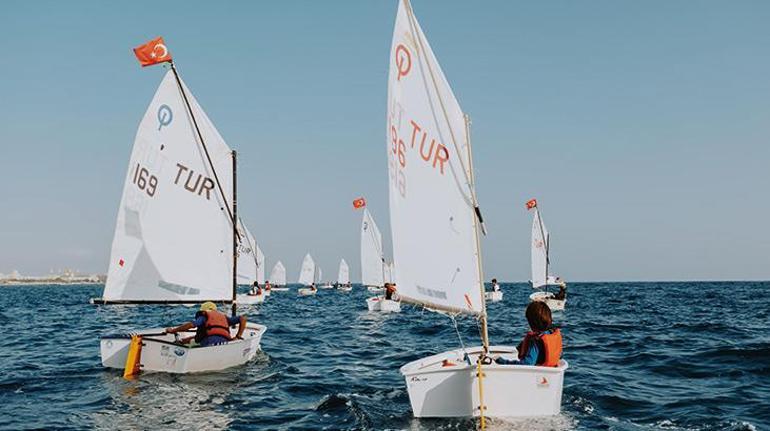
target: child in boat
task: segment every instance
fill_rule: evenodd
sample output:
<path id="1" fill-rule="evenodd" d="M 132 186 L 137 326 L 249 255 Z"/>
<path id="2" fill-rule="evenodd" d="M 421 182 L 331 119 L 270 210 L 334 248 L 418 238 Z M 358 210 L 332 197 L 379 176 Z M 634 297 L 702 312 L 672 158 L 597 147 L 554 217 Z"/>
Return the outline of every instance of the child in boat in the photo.
<path id="1" fill-rule="evenodd" d="M 494 292 L 500 291 L 500 286 L 496 278 L 494 278 L 491 280 L 492 284 L 492 288 Z"/>
<path id="2" fill-rule="evenodd" d="M 550 308 L 543 302 L 538 301 L 528 304 L 525 314 L 531 329 L 517 347 L 518 353 L 518 359 L 511 360 L 500 357 L 495 358 L 496 364 L 509 365 L 531 365 L 553 367 L 558 367 L 562 351 L 562 337 L 559 329 L 552 326 L 552 317 Z"/>
<path id="3" fill-rule="evenodd" d="M 396 288 L 394 283 L 386 283 L 384 284 L 385 290 L 385 299 L 388 300 L 393 300 L 393 297 L 396 291 Z"/>
<path id="4" fill-rule="evenodd" d="M 166 328 L 165 332 L 169 334 L 188 331 L 193 328 L 197 328 L 195 336 L 182 339 L 180 342 L 184 344 L 191 343 L 193 340 L 202 347 L 218 344 L 237 339 L 241 339 L 247 324 L 247 319 L 245 315 L 228 317 L 227 315 L 217 310 L 216 304 L 210 301 L 202 304 L 199 311 L 195 315 L 194 320 L 183 324 L 179 326 Z M 231 337 L 229 327 L 238 324 L 238 330 L 235 337 Z"/>

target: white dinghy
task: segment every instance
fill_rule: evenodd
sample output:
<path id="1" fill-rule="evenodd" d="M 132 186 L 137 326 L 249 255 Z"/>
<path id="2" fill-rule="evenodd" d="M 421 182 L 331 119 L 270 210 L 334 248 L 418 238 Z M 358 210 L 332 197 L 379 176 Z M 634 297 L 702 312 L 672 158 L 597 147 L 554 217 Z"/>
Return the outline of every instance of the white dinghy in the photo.
<path id="1" fill-rule="evenodd" d="M 341 259 L 338 272 L 337 285 L 337 289 L 344 292 L 348 292 L 352 290 L 352 286 L 350 282 L 349 271 L 349 267 L 347 263 L 344 259 Z"/>
<path id="2" fill-rule="evenodd" d="M 502 300 L 503 298 L 503 292 L 501 291 L 487 291 L 489 292 L 485 292 L 485 299 L 489 302 L 498 302 Z"/>
<path id="3" fill-rule="evenodd" d="M 298 280 L 298 284 L 304 285 L 308 287 L 298 289 L 298 294 L 302 296 L 316 295 L 317 290 L 315 287 L 315 280 L 317 272 L 317 267 L 311 255 L 307 253 L 303 260 Z"/>
<path id="4" fill-rule="evenodd" d="M 255 280 L 261 286 L 259 282 L 260 258 L 264 265 L 264 256 L 257 245 L 251 232 L 246 228 L 241 219 L 239 219 L 238 230 L 240 237 L 244 239 L 240 244 L 238 248 L 238 284 L 248 284 L 252 290 L 252 285 Z M 251 290 L 246 294 L 238 294 L 235 301 L 240 304 L 251 305 L 263 303 L 267 295 L 267 291 L 263 289 L 259 289 L 256 294 Z"/>
<path id="5" fill-rule="evenodd" d="M 487 335 L 487 314 L 481 263 L 479 232 L 484 230 L 475 190 L 469 125 L 413 13 L 408 0 L 402 0 L 399 4 L 389 61 L 386 149 L 388 157 L 391 226 L 398 293 L 401 300 L 448 314 L 473 316 L 479 320 L 482 346 L 449 351 L 415 361 L 401 367 L 415 417 L 480 417 L 483 429 L 485 416 L 507 417 L 558 414 L 561 402 L 561 383 L 567 364 L 554 368 L 486 365 L 494 354 L 516 355 L 516 348 L 507 346 L 491 347 Z M 464 353 L 468 353 L 468 362 L 463 362 Z"/>
<path id="6" fill-rule="evenodd" d="M 382 245 L 382 236 L 370 212 L 364 207 L 363 217 L 361 222 L 360 241 L 361 276 L 362 284 L 371 292 L 382 292 L 385 279 L 385 263 Z"/>
<path id="7" fill-rule="evenodd" d="M 552 311 L 559 311 L 565 309 L 566 299 L 554 299 L 554 294 L 548 291 L 548 286 L 559 286 L 566 289 L 566 284 L 560 277 L 549 275 L 550 263 L 550 235 L 542 219 L 537 203 L 537 199 L 532 199 L 526 203 L 527 209 L 534 209 L 531 237 L 531 267 L 532 273 L 531 284 L 534 289 L 545 289 L 530 295 L 530 302 L 541 301 L 546 303 Z"/>
<path id="8" fill-rule="evenodd" d="M 91 301 L 100 304 L 193 304 L 209 301 L 234 304 L 236 298 L 238 249 L 242 239 L 237 231 L 236 176 L 236 153 L 230 149 L 177 73 L 174 63 L 170 63 L 171 68 L 165 75 L 138 128 L 123 189 L 112 246 L 108 275 L 102 298 Z M 131 331 L 131 335 L 108 335 L 101 338 L 100 347 L 102 364 L 106 367 L 124 369 L 127 377 L 141 370 L 177 373 L 223 370 L 250 361 L 260 348 L 260 340 L 266 329 L 263 325 L 249 323 L 243 339 L 206 347 L 191 347 L 174 343 L 174 337 L 157 328 Z M 167 51 L 161 39 L 157 38 L 152 49 Z"/>
<path id="9" fill-rule="evenodd" d="M 277 292 L 286 291 L 290 290 L 286 286 L 286 270 L 284 266 L 280 260 L 275 265 L 271 271 L 270 276 L 270 280 L 272 285 L 271 290 Z"/>

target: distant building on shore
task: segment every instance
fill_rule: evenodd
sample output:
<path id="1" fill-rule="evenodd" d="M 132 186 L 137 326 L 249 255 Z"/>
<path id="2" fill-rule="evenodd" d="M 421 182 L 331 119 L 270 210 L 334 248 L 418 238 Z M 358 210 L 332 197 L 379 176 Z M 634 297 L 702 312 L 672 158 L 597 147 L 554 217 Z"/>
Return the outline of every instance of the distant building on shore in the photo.
<path id="1" fill-rule="evenodd" d="M 9 274 L 0 274 L 0 284 L 4 285 L 21 284 L 92 284 L 103 283 L 107 280 L 105 275 L 93 274 L 88 275 L 79 273 L 70 269 L 65 269 L 59 274 L 52 274 L 44 276 L 25 276 L 19 273 L 16 269 Z"/>

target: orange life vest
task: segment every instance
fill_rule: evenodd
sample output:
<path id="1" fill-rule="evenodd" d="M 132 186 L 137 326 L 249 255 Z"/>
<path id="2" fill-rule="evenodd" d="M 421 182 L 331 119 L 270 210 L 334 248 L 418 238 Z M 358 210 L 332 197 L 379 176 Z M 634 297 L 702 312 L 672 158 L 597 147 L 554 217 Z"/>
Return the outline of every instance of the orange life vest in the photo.
<path id="1" fill-rule="evenodd" d="M 520 346 L 518 354 L 519 360 L 522 360 L 529 349 L 531 343 L 539 341 L 539 345 L 542 346 L 543 351 L 538 356 L 538 361 L 535 365 L 549 367 L 558 367 L 562 351 L 562 337 L 558 327 L 549 334 L 538 332 L 528 332 Z"/>
<path id="2" fill-rule="evenodd" d="M 205 336 L 222 336 L 229 340 L 231 339 L 227 316 L 219 311 L 208 311 L 203 312 L 206 317 L 205 330 Z"/>

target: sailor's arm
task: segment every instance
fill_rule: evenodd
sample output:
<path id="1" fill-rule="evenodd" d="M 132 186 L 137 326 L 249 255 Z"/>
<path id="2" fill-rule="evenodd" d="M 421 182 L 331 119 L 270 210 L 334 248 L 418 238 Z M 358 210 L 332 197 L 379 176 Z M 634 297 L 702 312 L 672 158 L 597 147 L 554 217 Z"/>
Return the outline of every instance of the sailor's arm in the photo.
<path id="1" fill-rule="evenodd" d="M 172 333 L 183 332 L 196 327 L 194 323 L 192 322 L 188 322 L 179 326 L 166 328 L 165 332 L 168 333 Z"/>
<path id="2" fill-rule="evenodd" d="M 236 322 L 232 321 L 237 319 L 237 320 L 239 327 L 238 326 L 238 331 L 234 338 L 235 339 L 241 339 L 242 335 L 246 328 L 247 324 L 247 317 L 244 315 L 242 315 L 238 317 L 232 317 L 228 319 L 228 323 L 230 324 L 234 324 Z"/>

